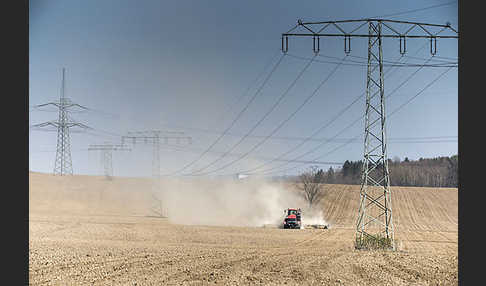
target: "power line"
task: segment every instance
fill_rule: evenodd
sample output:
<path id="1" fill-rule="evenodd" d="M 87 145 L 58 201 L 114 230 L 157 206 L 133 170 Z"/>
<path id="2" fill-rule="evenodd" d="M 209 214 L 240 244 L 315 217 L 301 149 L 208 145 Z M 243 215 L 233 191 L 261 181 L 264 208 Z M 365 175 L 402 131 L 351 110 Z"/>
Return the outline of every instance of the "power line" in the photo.
<path id="1" fill-rule="evenodd" d="M 327 141 L 331 139 L 323 137 L 317 138 L 313 138 L 306 137 L 287 135 L 289 136 L 272 136 L 268 139 L 284 141 L 299 141 L 318 142 Z M 222 135 L 221 131 L 211 129 L 201 128 L 196 128 L 184 126 L 176 125 L 170 125 L 182 129 L 189 130 L 202 133 L 211 134 Z M 457 138 L 457 136 L 440 136 L 438 137 L 408 137 L 392 138 L 388 138 L 389 141 L 400 142 L 394 140 L 400 140 L 429 139 L 436 139 L 453 138 Z M 226 136 L 241 137 L 245 134 L 235 133 L 227 133 Z M 248 138 L 263 138 L 268 137 L 265 135 L 249 135 Z M 337 143 L 345 141 L 350 138 L 339 138 L 329 142 L 337 142 Z M 361 94 L 357 99 L 361 98 L 365 94 Z"/>
<path id="2" fill-rule="evenodd" d="M 331 122 L 325 125 L 312 134 L 310 137 L 314 136 L 328 126 L 340 116 L 356 102 L 360 98 L 365 94 L 362 94 L 357 98 L 349 105 L 339 113 L 335 116 Z M 384 98 L 388 98 L 393 95 L 396 91 L 411 79 L 417 72 L 421 70 L 422 66 L 410 75 L 402 82 L 391 92 Z M 331 141 L 325 141 L 308 151 L 303 154 L 292 159 L 293 160 L 300 159 L 309 154 L 313 152 Z M 364 117 L 363 115 L 355 120 L 349 125 L 336 134 L 331 140 L 336 138 L 345 131 L 352 127 Z M 291 149 L 282 156 L 284 156 L 292 152 L 304 144 L 302 143 L 296 147 Z M 263 171 L 271 170 L 281 168 L 289 163 L 284 163 L 279 166 L 264 170 Z M 266 163 L 254 168 L 243 173 L 254 171 L 269 163 Z M 425 64 L 433 57 L 431 56 L 424 64 Z"/>
<path id="3" fill-rule="evenodd" d="M 280 50 L 277 50 L 270 60 L 265 64 L 263 69 L 247 87 L 245 91 L 237 97 L 236 101 L 232 104 L 231 103 L 226 106 L 226 108 L 224 108 L 225 112 L 222 112 L 217 121 L 218 122 L 222 120 L 225 114 L 229 114 L 231 110 L 232 110 L 234 106 L 237 106 L 237 104 L 241 99 L 245 97 L 250 90 L 258 81 L 264 74 L 264 73 L 274 60 L 278 54 L 279 54 Z"/>
<path id="4" fill-rule="evenodd" d="M 393 142 L 394 144 L 405 143 L 415 143 L 419 144 L 426 143 L 451 143 L 458 142 L 458 136 L 437 136 L 415 137 L 404 137 L 388 138 L 388 142 Z M 175 145 L 166 144 L 161 146 L 174 150 L 184 152 L 194 152 L 199 153 L 205 149 L 199 148 L 192 148 L 182 147 Z M 328 141 L 334 143 L 341 143 L 345 142 L 350 141 L 350 143 L 362 143 L 352 138 L 337 138 L 333 140 L 330 138 L 317 138 L 313 140 L 317 142 Z M 273 159 L 277 159 L 277 161 L 283 161 L 287 162 L 292 161 L 287 159 L 281 159 L 274 157 L 268 157 L 263 156 L 259 157 L 254 157 L 252 158 L 268 160 Z M 53 149 L 51 150 L 29 150 L 29 153 L 52 153 L 57 151 Z M 87 149 L 80 148 L 82 149 L 71 149 L 71 152 L 79 152 L 90 151 Z M 288 137 L 292 140 L 303 140 L 306 138 L 300 137 Z M 228 155 L 234 157 L 243 155 L 240 153 L 232 153 Z M 221 154 L 225 152 L 221 151 L 211 151 L 210 153 L 217 154 Z"/>
<path id="5" fill-rule="evenodd" d="M 240 111 L 236 117 L 231 123 L 217 139 L 203 152 L 194 160 L 187 164 L 181 168 L 175 171 L 165 175 L 165 176 L 169 176 L 174 175 L 186 169 L 191 166 L 197 162 L 215 146 L 226 134 L 234 125 L 240 118 L 261 91 L 273 74 L 285 56 L 285 54 L 282 54 L 278 61 L 274 66 L 263 82 L 261 86 L 260 86 L 252 97 L 247 103 L 244 108 Z"/>
<path id="6" fill-rule="evenodd" d="M 409 141 L 397 142 L 393 142 L 394 144 L 401 143 L 412 144 L 435 143 L 433 144 L 442 143 L 457 143 L 457 140 L 436 140 L 432 141 Z M 328 152 L 324 154 L 323 154 L 321 158 L 328 155 L 357 140 L 360 136 L 361 135 L 359 135 L 352 138 L 347 141 Z M 306 165 L 306 163 L 301 163 L 300 165 L 296 165 L 296 166 L 281 170 L 271 171 L 270 172 L 258 173 L 261 175 L 267 175 L 277 173 L 285 173 L 289 171 L 293 170 L 304 165 Z M 312 162 L 319 162 L 319 160 L 309 160 Z M 316 164 L 314 165 L 318 165 L 320 164 Z"/>
<path id="7" fill-rule="evenodd" d="M 299 112 L 309 101 L 311 99 L 314 97 L 324 84 L 328 82 L 328 81 L 346 59 L 347 54 L 341 61 L 320 83 L 317 87 L 303 102 L 299 107 L 284 120 L 269 134 L 266 136 L 259 142 L 255 145 L 248 151 L 238 158 L 216 169 L 209 172 L 204 173 L 203 175 L 215 172 L 223 169 L 241 160 L 262 145 L 272 136 L 279 130 Z"/>
<path id="8" fill-rule="evenodd" d="M 446 58 L 435 55 L 433 61 L 445 63 L 451 63 L 458 64 L 458 59 Z M 408 58 L 420 60 L 425 60 L 424 58 L 412 56 L 405 55 L 403 56 Z M 444 60 L 446 59 L 450 60 L 448 61 Z M 450 61 L 454 61 L 455 62 L 450 62 Z"/>
<path id="9" fill-rule="evenodd" d="M 415 67 L 419 66 L 436 67 L 442 67 L 457 66 L 457 61 L 455 62 L 440 60 L 436 60 L 434 61 L 439 61 L 440 63 L 433 65 L 424 65 L 424 63 L 415 64 L 398 62 L 399 61 L 391 61 L 383 60 L 384 63 L 389 63 L 389 65 L 384 64 L 383 66 L 402 67 Z M 348 60 L 348 62 L 358 63 L 362 65 L 363 66 L 367 66 L 368 64 L 367 62 L 354 60 Z M 338 57 L 323 55 L 319 54 L 320 57 L 339 59 Z M 405 54 L 402 56 L 413 59 L 425 60 L 426 59 L 416 57 L 406 56 Z M 351 57 L 362 59 L 366 59 L 367 58 L 359 56 L 353 55 L 348 55 Z"/>
<path id="10" fill-rule="evenodd" d="M 444 75 L 452 69 L 450 68 L 441 73 L 441 74 L 428 84 L 421 90 L 415 95 L 408 100 L 393 111 L 389 114 L 388 113 L 388 117 L 392 116 L 394 114 L 405 106 L 418 96 L 430 86 L 438 80 Z"/>
<path id="11" fill-rule="evenodd" d="M 311 135 L 306 138 L 306 139 L 296 146 L 285 152 L 276 158 L 281 158 L 291 153 L 309 141 L 326 128 L 346 112 L 353 105 L 363 96 L 366 94 L 364 92 L 360 95 L 347 106 L 342 110 L 331 120 L 322 126 L 318 129 Z M 244 171 L 244 173 L 254 171 L 260 168 L 273 162 L 274 161 L 270 161 L 262 164 L 254 168 Z M 416 53 L 417 53 L 426 46 L 424 44 L 424 46 L 416 51 Z M 399 58 L 398 61 L 403 57 L 403 53 Z M 349 128 L 356 123 L 358 122 L 356 120 Z M 328 139 L 324 144 L 330 142 Z M 392 72 L 396 71 L 398 69 L 394 69 Z M 409 77 L 405 82 L 409 80 L 411 78 Z M 391 93 L 393 94 L 396 90 L 396 89 Z M 388 77 L 390 72 L 385 75 L 388 75 Z"/>
<path id="12" fill-rule="evenodd" d="M 458 67 L 458 63 L 445 63 L 443 64 L 430 64 L 423 66 L 426 67 L 439 68 Z M 383 64 L 384 67 L 420 67 L 423 65 L 421 64 Z M 354 61 L 356 62 L 354 63 L 345 63 L 342 65 L 353 66 L 367 67 L 367 64 L 363 62 L 364 63 L 356 63 L 358 61 Z M 302 60 L 309 60 L 309 58 L 296 55 L 287 52 L 287 55 L 293 58 L 299 59 Z M 319 63 L 332 64 L 338 64 L 338 62 L 330 61 L 319 60 L 315 60 L 315 62 Z"/>
<path id="13" fill-rule="evenodd" d="M 199 153 L 202 149 L 196 148 L 183 148 L 178 146 L 170 145 L 166 145 L 162 147 L 165 147 L 171 150 L 182 152 L 195 152 Z M 292 162 L 312 164 L 314 163 L 316 164 L 329 165 L 338 165 L 342 164 L 342 162 L 338 162 L 318 161 L 308 161 L 302 160 L 304 161 L 294 161 Z M 265 156 L 256 156 L 252 158 L 266 160 L 273 159 L 273 158 Z M 242 155 L 243 154 L 239 153 L 231 153 L 227 156 L 238 157 Z M 212 151 L 209 153 L 217 154 L 219 155 L 225 153 L 222 151 Z M 290 160 L 282 159 L 278 159 L 278 161 L 287 162 L 291 161 Z"/>
<path id="14" fill-rule="evenodd" d="M 340 145 L 328 152 L 318 157 L 321 157 L 329 155 L 333 153 L 339 149 L 347 145 L 351 142 L 358 139 L 361 135 L 361 134 L 358 135 L 352 138 Z M 265 175 L 267 175 L 273 173 L 280 172 L 287 172 L 291 170 L 295 169 L 305 164 L 301 164 L 282 170 L 275 171 L 269 172 L 264 172 L 260 174 Z M 272 168 L 265 171 L 268 171 L 276 168 Z M 350 125 L 350 126 L 355 124 L 354 123 Z M 315 160 L 310 160 L 313 161 L 317 161 Z"/>
<path id="15" fill-rule="evenodd" d="M 452 68 L 450 68 L 443 72 L 437 77 L 430 82 L 416 94 L 388 115 L 388 117 L 391 116 L 399 110 L 401 109 L 408 104 L 415 98 L 421 94 L 428 88 L 437 81 L 451 69 Z M 319 156 L 311 160 L 312 161 L 317 161 L 321 159 L 323 157 L 332 153 L 338 149 L 343 147 L 347 145 L 358 138 L 361 134 L 353 138 L 329 152 Z M 342 133 L 343 131 L 348 129 L 352 126 L 359 121 L 354 121 L 344 129 L 340 132 L 338 134 Z M 285 163 L 277 167 L 265 170 L 263 172 L 270 170 L 271 170 L 282 167 L 283 166 L 288 164 L 286 163 Z M 296 168 L 295 166 L 294 168 L 290 168 L 278 171 L 281 172 L 285 172 Z M 300 159 L 309 153 L 308 151 L 308 153 L 293 159 L 293 160 Z M 357 119 L 360 120 L 363 116 L 359 118 Z M 263 174 L 269 174 L 267 173 L 269 172 L 265 173 Z M 270 172 L 270 173 L 274 173 L 275 171 L 274 172 Z M 320 148 L 320 146 L 317 147 Z M 318 148 L 313 148 L 316 149 Z"/>
<path id="16" fill-rule="evenodd" d="M 308 68 L 316 57 L 316 54 L 303 68 L 285 91 L 278 99 L 270 109 L 260 119 L 245 135 L 224 154 L 220 157 L 212 162 L 199 169 L 195 171 L 190 173 L 191 176 L 202 171 L 206 169 L 222 159 L 230 152 L 236 148 L 240 144 L 270 115 L 285 97 L 293 86 L 294 86 Z"/>
<path id="17" fill-rule="evenodd" d="M 457 1 L 451 1 L 446 3 L 434 5 L 422 8 L 410 10 L 405 11 L 396 13 L 370 17 L 371 18 L 383 18 L 388 17 L 401 15 L 406 14 L 413 13 L 430 9 L 446 6 L 453 4 L 457 4 Z"/>
<path id="18" fill-rule="evenodd" d="M 322 128 L 312 135 L 305 138 L 299 137 L 270 137 L 273 139 L 286 140 L 311 141 L 318 141 L 329 140 L 327 139 L 314 139 L 314 136 L 324 129 Z M 220 132 L 212 130 L 200 128 L 189 127 L 185 127 L 178 125 L 174 127 L 206 133 L 210 133 L 221 134 Z M 349 105 L 340 112 L 336 118 L 332 120 L 329 124 L 331 123 L 360 99 L 365 94 L 364 92 L 359 96 Z M 397 70 L 391 67 L 389 72 L 385 73 L 385 77 L 390 75 Z M 257 138 L 262 138 L 267 137 L 262 135 L 248 135 L 248 137 Z M 235 134 L 228 132 L 226 135 L 239 137 L 244 135 Z M 411 57 L 403 54 L 394 62 L 398 62 L 404 57 Z M 427 44 L 425 44 L 413 54 L 418 54 Z M 348 55 L 355 58 L 359 56 Z M 331 58 L 337 58 L 336 56 Z M 298 147 L 302 145 L 296 146 Z M 289 153 L 283 154 L 285 155 Z M 425 63 L 421 64 L 424 65 Z M 431 60 L 431 58 L 428 59 Z M 327 56 L 330 57 L 332 56 Z"/>
<path id="19" fill-rule="evenodd" d="M 161 139 L 164 139 L 164 144 L 168 144 L 169 139 L 173 140 L 175 139 L 177 144 L 179 144 L 181 139 L 189 144 L 192 144 L 192 137 L 184 135 L 184 132 L 177 131 L 177 132 L 172 131 L 150 130 L 140 131 L 128 132 L 128 135 L 122 136 L 121 140 L 121 144 L 125 146 L 125 139 L 132 143 L 132 145 L 135 145 L 137 141 L 142 141 L 143 144 L 148 144 L 152 145 L 153 149 L 152 164 L 152 177 L 156 179 L 160 179 L 160 153 Z"/>

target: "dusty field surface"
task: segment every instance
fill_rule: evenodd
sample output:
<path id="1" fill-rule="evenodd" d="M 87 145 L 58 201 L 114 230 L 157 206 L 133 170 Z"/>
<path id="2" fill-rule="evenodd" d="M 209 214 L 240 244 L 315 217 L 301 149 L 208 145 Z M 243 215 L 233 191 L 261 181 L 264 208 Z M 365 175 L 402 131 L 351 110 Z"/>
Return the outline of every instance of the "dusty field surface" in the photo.
<path id="1" fill-rule="evenodd" d="M 29 285 L 254 285 L 258 284 L 273 285 L 458 285 L 458 190 L 442 188 L 414 188 L 394 187 L 392 200 L 395 224 L 395 236 L 398 241 L 399 252 L 353 250 L 354 225 L 359 197 L 359 186 L 330 185 L 322 207 L 326 221 L 332 226 L 328 229 L 285 230 L 276 228 L 233 226 L 185 225 L 172 223 L 168 219 L 155 217 L 148 211 L 150 182 L 142 179 L 121 178 L 110 181 L 94 176 L 55 177 L 51 175 L 30 173 L 29 206 Z"/>

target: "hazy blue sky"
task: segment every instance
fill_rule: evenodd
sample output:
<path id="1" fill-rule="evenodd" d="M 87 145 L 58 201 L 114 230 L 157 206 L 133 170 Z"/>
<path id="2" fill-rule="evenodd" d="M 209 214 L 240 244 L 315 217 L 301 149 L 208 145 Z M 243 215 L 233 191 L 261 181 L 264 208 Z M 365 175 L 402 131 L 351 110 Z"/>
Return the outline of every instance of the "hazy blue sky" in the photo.
<path id="1" fill-rule="evenodd" d="M 280 57 L 280 35 L 294 26 L 299 18 L 305 21 L 360 19 L 371 17 L 393 15 L 385 18 L 441 24 L 448 22 L 458 29 L 457 4 L 446 1 L 206 1 L 185 0 L 171 1 L 85 0 L 81 1 L 30 0 L 29 35 L 29 106 L 59 100 L 61 81 L 61 68 L 66 67 L 66 97 L 94 111 L 72 114 L 73 118 L 95 129 L 89 133 L 71 133 L 73 171 L 78 174 L 102 174 L 99 151 L 87 151 L 88 145 L 108 142 L 120 144 L 120 136 L 130 131 L 157 130 L 183 131 L 193 139 L 187 150 L 178 151 L 164 145 L 161 149 L 161 173 L 170 173 L 193 161 L 218 138 L 255 93 Z M 412 158 L 457 155 L 457 68 L 452 68 L 444 76 L 392 116 L 387 121 L 388 157 Z M 364 65 L 342 65 L 307 104 L 270 139 L 243 159 L 213 174 L 229 174 L 253 168 L 289 150 L 301 142 L 280 137 L 307 137 L 327 122 L 365 91 L 366 69 Z M 254 101 L 231 129 L 208 153 L 184 172 L 201 169 L 228 150 L 262 118 L 297 76 L 308 61 L 287 55 Z M 335 67 L 338 60 L 322 56 L 345 57 L 342 38 L 321 39 L 321 56 L 316 60 L 329 62 L 313 62 L 277 107 L 250 135 L 266 135 L 288 117 Z M 339 141 L 327 144 L 301 159 L 311 160 L 321 156 L 320 161 L 339 162 L 362 159 L 364 124 L 363 119 L 337 137 Z M 31 171 L 53 172 L 57 133 L 32 130 L 29 134 L 29 162 Z M 120 176 L 149 176 L 151 172 L 151 146 L 139 144 L 130 152 L 114 152 L 113 157 L 114 174 Z M 424 67 L 387 99 L 386 111 L 391 112 L 411 98 L 447 68 Z M 318 134 L 316 138 L 331 138 L 364 113 L 365 101 L 363 97 L 334 122 Z M 428 40 L 408 40 L 407 56 L 399 60 L 410 63 L 422 63 L 430 57 Z M 415 67 L 400 67 L 388 74 L 385 66 L 385 94 L 389 93 L 419 68 Z M 305 58 L 313 57 L 311 39 L 291 38 L 289 54 Z M 457 61 L 457 40 L 438 40 L 438 60 Z M 352 52 L 346 60 L 364 62 L 367 55 L 367 40 L 352 38 Z M 400 58 L 398 40 L 385 39 L 384 44 L 384 60 L 395 61 Z M 31 125 L 57 119 L 57 112 L 32 110 L 29 120 Z M 261 141 L 261 137 L 249 136 L 230 153 L 243 154 Z M 312 140 L 284 157 L 292 160 L 320 143 Z M 239 157 L 229 155 L 205 170 L 212 171 Z M 358 140 L 332 152 L 343 140 L 356 136 Z M 437 5 L 437 7 L 393 16 L 394 14 Z M 286 174 L 297 172 L 308 166 L 300 165 Z M 415 143 L 404 143 L 406 137 Z M 292 167 L 299 164 L 289 164 L 284 167 Z"/>

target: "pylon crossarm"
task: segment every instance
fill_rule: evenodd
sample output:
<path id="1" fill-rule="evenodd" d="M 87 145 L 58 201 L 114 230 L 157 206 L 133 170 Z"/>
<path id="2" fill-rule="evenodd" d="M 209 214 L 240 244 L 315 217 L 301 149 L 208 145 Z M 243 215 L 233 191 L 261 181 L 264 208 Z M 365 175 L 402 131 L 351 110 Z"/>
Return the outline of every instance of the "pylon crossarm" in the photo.
<path id="1" fill-rule="evenodd" d="M 300 25 L 309 31 L 313 34 L 317 34 L 305 25 Z"/>
<path id="2" fill-rule="evenodd" d="M 285 33 L 289 33 L 296 29 L 296 28 L 300 26 L 298 24 L 296 25 L 292 28 Z"/>
<path id="3" fill-rule="evenodd" d="M 75 103 L 71 103 L 71 104 L 64 105 L 65 108 L 69 108 L 74 106 L 79 107 L 83 109 L 88 110 L 88 108 L 81 105 Z"/>
<path id="4" fill-rule="evenodd" d="M 58 109 L 60 106 L 60 104 L 58 103 L 52 102 L 50 103 L 49 103 L 37 105 L 33 106 L 36 108 L 43 107 L 49 105 L 53 105 L 57 107 Z"/>
<path id="5" fill-rule="evenodd" d="M 352 34 L 367 24 L 369 22 L 364 22 L 356 28 L 352 30 L 349 34 Z"/>
<path id="6" fill-rule="evenodd" d="M 420 24 L 417 24 L 417 26 L 418 26 L 430 36 L 435 36 L 433 34 L 426 29 Z"/>
<path id="7" fill-rule="evenodd" d="M 59 127 L 59 123 L 57 122 L 49 121 L 51 122 L 46 122 L 38 124 L 33 125 L 30 127 L 37 128 L 48 126 L 50 125 L 56 127 L 56 128 Z"/>
<path id="8" fill-rule="evenodd" d="M 336 27 L 338 30 L 342 32 L 342 34 L 346 36 L 347 35 L 349 34 L 347 33 L 339 26 L 334 22 L 331 24 Z"/>
<path id="9" fill-rule="evenodd" d="M 402 36 L 404 36 L 404 34 L 401 34 L 393 28 L 389 26 L 386 22 L 382 22 L 383 27 L 384 26 L 393 32 L 397 35 Z M 375 31 L 376 33 L 376 30 Z"/>
<path id="10" fill-rule="evenodd" d="M 405 21 L 401 21 L 384 19 L 358 19 L 356 20 L 328 21 L 318 22 L 302 22 L 300 19 L 297 26 L 282 35 L 285 36 L 309 36 L 309 34 L 297 33 L 289 33 L 300 26 L 311 32 L 311 35 L 320 36 L 335 36 L 371 37 L 369 34 L 359 34 L 355 33 L 368 23 L 370 23 L 373 30 L 378 33 L 374 24 L 372 23 L 378 23 L 386 27 L 390 33 L 382 33 L 381 37 L 388 37 L 397 38 L 401 37 L 420 38 L 426 38 L 437 35 L 438 33 L 435 34 L 426 28 L 443 28 L 443 30 L 449 30 L 454 34 L 447 36 L 440 36 L 444 38 L 458 38 L 458 32 L 449 25 L 434 24 Z M 410 26 L 405 33 L 401 33 L 391 26 L 390 23 L 398 24 L 404 26 Z M 359 25 L 351 30 L 351 32 L 346 32 L 342 24 L 348 24 L 350 23 L 358 23 Z M 414 35 L 408 34 L 417 26 L 420 27 L 426 34 Z M 336 28 L 341 33 L 322 33 L 332 26 Z M 323 25 L 316 34 L 311 27 L 316 25 Z"/>
<path id="11" fill-rule="evenodd" d="M 323 34 L 319 33 L 313 34 L 307 34 L 289 33 L 285 33 L 281 35 L 284 37 L 293 36 L 310 37 L 308 36 L 327 37 L 359 37 L 363 38 L 376 37 L 376 35 L 370 36 L 367 34 L 355 34 L 351 35 L 337 34 Z M 452 39 L 456 39 L 459 37 L 455 36 L 433 36 L 411 35 L 405 35 L 405 37 L 410 38 L 437 38 Z M 384 38 L 399 38 L 403 36 L 397 35 L 383 35 L 382 33 L 381 37 Z"/>
<path id="12" fill-rule="evenodd" d="M 410 25 L 412 26 L 403 34 L 406 35 L 418 25 L 415 24 L 414 25 Z"/>
<path id="13" fill-rule="evenodd" d="M 68 123 L 65 123 L 65 126 L 69 128 L 74 127 L 79 127 L 87 129 L 92 129 L 92 128 L 84 124 L 80 123 L 77 123 L 72 122 Z"/>
<path id="14" fill-rule="evenodd" d="M 333 23 L 329 23 L 325 25 L 316 33 L 319 34 L 324 30 L 330 25 Z"/>

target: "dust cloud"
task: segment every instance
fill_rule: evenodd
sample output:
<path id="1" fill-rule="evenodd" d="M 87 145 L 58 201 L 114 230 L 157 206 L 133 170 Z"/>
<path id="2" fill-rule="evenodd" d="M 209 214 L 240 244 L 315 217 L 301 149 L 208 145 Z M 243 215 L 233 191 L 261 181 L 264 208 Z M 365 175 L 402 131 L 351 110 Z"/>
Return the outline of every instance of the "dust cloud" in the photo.
<path id="1" fill-rule="evenodd" d="M 314 212 L 306 208 L 307 204 L 297 189 L 292 184 L 276 182 L 256 178 L 234 179 L 206 179 L 168 178 L 157 181 L 147 178 L 137 178 L 115 177 L 111 180 L 98 176 L 77 175 L 73 176 L 58 176 L 36 173 L 29 173 L 29 211 L 42 211 L 64 213 L 77 213 L 94 215 L 98 214 L 148 216 L 166 215 L 171 223 L 191 225 L 232 226 L 249 226 L 282 225 L 284 217 L 284 210 L 288 208 L 301 208 L 303 212 L 302 218 L 303 224 L 325 224 L 322 215 L 322 209 L 319 205 Z"/>
<path id="2" fill-rule="evenodd" d="M 307 211 L 306 203 L 300 194 L 293 188 L 287 184 L 266 181 L 259 179 L 246 179 L 241 180 L 219 180 L 215 181 L 205 180 L 183 180 L 160 184 L 159 195 L 167 210 L 169 219 L 173 223 L 195 225 L 242 226 L 282 225 L 284 215 L 284 210 L 288 208 L 301 208 L 303 212 L 303 224 L 324 224 L 325 221 L 322 216 L 322 211 Z"/>

